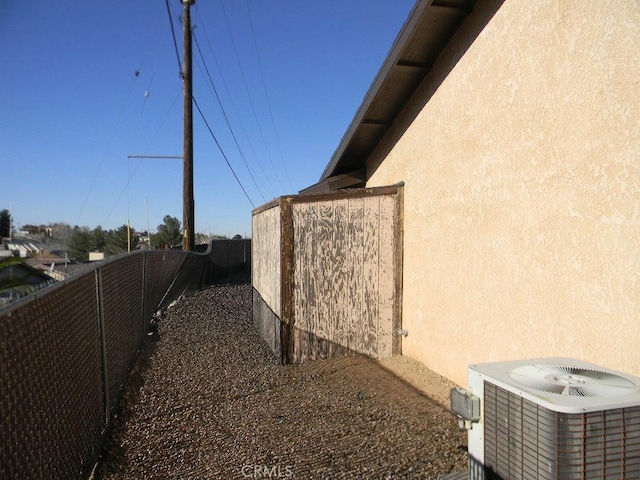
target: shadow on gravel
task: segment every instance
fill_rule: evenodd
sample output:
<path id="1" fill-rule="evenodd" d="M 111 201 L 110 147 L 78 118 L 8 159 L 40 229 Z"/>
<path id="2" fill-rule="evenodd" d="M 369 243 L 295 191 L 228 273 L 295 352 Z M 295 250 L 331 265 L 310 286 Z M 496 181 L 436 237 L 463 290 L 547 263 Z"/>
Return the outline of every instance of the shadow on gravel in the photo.
<path id="1" fill-rule="evenodd" d="M 180 300 L 158 324 L 158 335 L 149 337 L 131 374 L 121 404 L 121 409 L 95 472 L 95 479 L 169 478 L 227 479 L 264 478 L 325 479 L 435 479 L 441 474 L 466 469 L 465 434 L 459 430 L 454 415 L 415 386 L 423 375 L 409 359 L 378 361 L 363 357 L 345 357 L 307 362 L 301 365 L 281 365 L 260 339 L 253 326 L 251 285 L 243 284 L 214 286 Z"/>

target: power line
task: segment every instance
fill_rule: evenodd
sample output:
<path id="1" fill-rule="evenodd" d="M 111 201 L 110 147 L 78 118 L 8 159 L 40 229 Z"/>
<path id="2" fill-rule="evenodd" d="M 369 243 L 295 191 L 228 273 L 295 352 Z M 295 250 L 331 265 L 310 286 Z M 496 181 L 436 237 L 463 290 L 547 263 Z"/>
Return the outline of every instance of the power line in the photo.
<path id="1" fill-rule="evenodd" d="M 102 225 L 106 225 L 112 214 L 130 185 L 132 179 L 138 170 L 140 165 L 140 161 L 139 159 L 133 171 L 128 171 L 127 179 L 119 194 L 116 198 Z M 158 136 L 171 111 L 174 107 L 180 93 L 178 92 L 163 118 L 154 135 L 144 152 L 148 152 Z M 140 157 L 136 156 L 129 156 L 129 158 L 143 158 L 142 154 Z"/>
<path id="2" fill-rule="evenodd" d="M 165 114 L 156 131 L 150 141 L 147 148 L 143 151 L 148 152 L 152 145 L 155 141 L 159 135 L 161 130 L 168 118 L 170 114 L 174 108 L 177 101 L 180 96 L 181 91 L 179 89 L 175 95 L 173 100 L 170 106 L 167 110 Z"/>
<path id="3" fill-rule="evenodd" d="M 117 119 L 100 161 L 82 205 L 76 221 L 76 225 L 79 224 L 85 207 L 92 192 L 103 164 L 109 151 L 117 130 L 118 129 L 128 103 L 137 80 L 138 76 L 135 75 L 123 104 L 118 115 Z"/>
<path id="4" fill-rule="evenodd" d="M 245 139 L 260 171 L 262 174 L 262 179 L 265 182 L 260 182 L 264 189 L 270 189 L 272 196 L 277 196 L 277 190 L 272 183 L 263 166 L 256 152 L 252 142 L 249 136 L 233 99 L 233 96 L 225 79 L 225 76 L 218 60 L 205 26 L 205 22 L 203 22 L 199 15 L 199 10 L 196 4 L 196 12 L 201 22 L 200 26 L 203 32 L 215 64 L 218 70 L 220 78 L 228 97 L 230 103 Z M 257 180 L 261 180 L 259 176 Z"/>
<path id="5" fill-rule="evenodd" d="M 253 208 L 255 208 L 255 206 L 235 172 L 208 122 L 195 98 L 195 96 L 191 95 L 191 100 L 196 107 L 207 128 L 234 177 Z M 165 0 L 171 26 L 173 40 L 179 67 L 181 68 L 181 65 L 176 36 L 168 0 Z"/>
<path id="6" fill-rule="evenodd" d="M 193 37 L 203 65 L 219 106 L 232 137 L 253 183 L 265 203 L 266 199 L 258 186 L 244 155 L 229 120 L 221 101 L 214 83 L 211 76 L 198 41 L 196 36 L 194 33 Z"/>
<path id="7" fill-rule="evenodd" d="M 255 107 L 242 66 L 227 15 L 224 6 L 224 2 L 221 2 L 222 10 L 230 37 L 235 57 L 239 67 L 241 76 L 253 115 L 256 121 L 257 128 L 263 143 L 267 157 L 268 157 L 276 179 L 283 191 L 285 188 L 281 181 L 276 169 L 261 127 Z"/>
<path id="8" fill-rule="evenodd" d="M 235 172 L 216 137 L 212 129 L 206 119 L 201 109 L 194 96 L 192 96 L 192 100 L 205 124 L 224 159 L 232 173 L 238 184 L 249 201 L 253 208 L 255 208 L 255 206 L 238 177 Z"/>
<path id="9" fill-rule="evenodd" d="M 169 3 L 169 0 L 165 0 L 165 3 L 168 15 L 172 33 L 173 43 L 175 51 L 177 62 L 181 76 L 182 76 L 182 66 L 178 46 L 173 20 L 172 14 Z"/>
<path id="10" fill-rule="evenodd" d="M 132 94 L 134 88 L 136 84 L 143 66 L 148 55 L 148 49 L 144 54 L 134 75 L 134 78 L 118 116 L 117 120 L 108 143 L 97 170 L 93 178 L 86 196 L 81 207 L 80 212 L 75 224 L 79 224 L 82 214 L 95 185 L 97 178 L 116 133 Z M 137 132 L 142 115 L 144 111 L 144 107 L 146 104 L 146 97 L 142 107 L 139 120 L 135 130 Z M 149 91 L 153 79 L 153 75 L 147 89 Z M 132 142 L 136 139 L 134 134 Z"/>
<path id="11" fill-rule="evenodd" d="M 290 188 L 293 190 L 293 188 L 284 159 L 279 138 L 274 119 L 269 96 L 267 88 L 263 69 L 254 27 L 250 10 L 248 0 L 245 0 L 246 5 L 255 49 L 260 73 L 270 118 L 273 129 L 276 142 L 282 163 L 283 169 Z"/>
<path id="12" fill-rule="evenodd" d="M 130 143 L 129 150 L 131 151 L 133 146 L 137 139 L 138 134 L 147 102 L 148 100 L 148 94 L 145 94 L 143 102 L 133 133 Z M 127 217 L 129 220 L 130 214 L 130 192 L 129 187 L 132 176 L 129 172 L 129 163 L 127 163 L 128 172 L 127 189 Z M 149 89 L 153 79 L 153 74 L 148 87 Z M 136 77 L 140 76 L 139 75 L 139 71 L 136 71 Z"/>
<path id="13" fill-rule="evenodd" d="M 129 193 L 129 188 L 132 180 L 140 166 L 140 160 L 138 160 L 133 171 L 130 168 L 130 162 L 127 163 L 127 178 L 124 186 L 114 202 L 105 219 L 103 224 L 106 225 L 125 192 L 127 192 L 127 217 L 129 217 L 130 202 Z M 133 150 L 133 145 L 137 141 L 141 123 L 149 98 L 149 94 L 155 75 L 156 74 L 152 73 L 146 88 L 143 101 L 137 122 L 133 131 L 134 132 L 129 145 L 129 151 Z M 170 108 L 165 115 L 151 141 L 144 152 L 147 153 L 152 143 L 157 137 L 159 132 L 166 120 L 177 99 L 177 95 Z M 139 68 L 135 73 L 136 79 L 141 76 L 142 65 L 146 57 L 146 53 Z"/>

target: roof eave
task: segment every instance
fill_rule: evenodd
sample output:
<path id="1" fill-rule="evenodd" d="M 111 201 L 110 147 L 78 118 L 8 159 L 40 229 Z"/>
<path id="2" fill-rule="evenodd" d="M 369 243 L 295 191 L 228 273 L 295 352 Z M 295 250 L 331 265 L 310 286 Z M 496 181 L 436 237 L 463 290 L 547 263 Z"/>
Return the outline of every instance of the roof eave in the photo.
<path id="1" fill-rule="evenodd" d="M 401 30 L 343 137 L 320 178 L 320 183 L 333 175 L 345 173 L 338 168 L 348 171 L 363 168 L 367 158 L 345 159 L 345 155 L 350 148 L 364 152 L 368 155 L 393 123 L 395 117 L 429 72 L 433 62 L 453 35 L 466 16 L 470 13 L 475 0 L 418 0 Z M 427 48 L 415 58 L 405 58 L 412 44 L 421 40 L 420 35 L 425 33 L 417 28 L 432 25 L 434 33 L 427 39 L 433 48 Z M 392 91 L 392 74 L 400 78 L 407 69 L 411 70 L 410 77 L 402 79 L 407 85 L 401 96 L 388 95 Z M 443 28 L 437 22 L 438 18 L 444 15 L 453 19 Z M 381 114 L 387 113 L 387 118 L 376 118 Z"/>

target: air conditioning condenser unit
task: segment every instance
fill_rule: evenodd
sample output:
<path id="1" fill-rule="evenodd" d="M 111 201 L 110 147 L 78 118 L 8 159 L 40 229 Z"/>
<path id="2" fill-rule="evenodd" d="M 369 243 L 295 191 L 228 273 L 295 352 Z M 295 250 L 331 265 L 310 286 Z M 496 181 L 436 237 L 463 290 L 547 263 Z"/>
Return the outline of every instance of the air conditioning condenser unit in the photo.
<path id="1" fill-rule="evenodd" d="M 469 479 L 477 480 L 616 479 L 640 479 L 640 378 L 572 358 L 544 358 L 479 364 L 468 366 L 468 390 L 456 388 L 451 391 L 451 407 L 468 429 Z"/>

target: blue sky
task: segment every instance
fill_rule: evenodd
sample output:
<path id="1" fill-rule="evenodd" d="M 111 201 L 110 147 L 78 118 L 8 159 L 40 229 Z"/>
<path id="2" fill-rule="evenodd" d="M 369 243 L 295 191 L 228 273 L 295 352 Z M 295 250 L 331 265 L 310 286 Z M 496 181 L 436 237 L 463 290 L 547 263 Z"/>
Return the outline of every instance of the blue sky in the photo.
<path id="1" fill-rule="evenodd" d="M 16 225 L 58 223 L 112 229 L 128 222 L 138 230 L 155 229 L 166 214 L 182 219 L 182 160 L 128 159 L 128 155 L 182 155 L 182 87 L 165 0 L 112 0 L 108 2 L 57 0 L 2 1 L 0 5 L 0 208 L 11 208 Z M 294 193 L 317 182 L 412 8 L 414 0 L 199 0 L 192 9 L 194 32 L 194 96 L 247 194 L 238 184 L 200 116 L 194 108 L 194 175 L 196 232 L 251 235 L 251 209 L 279 196 Z M 180 0 L 169 0 L 181 54 Z M 214 95 L 214 86 L 236 138 L 232 136 Z"/>

